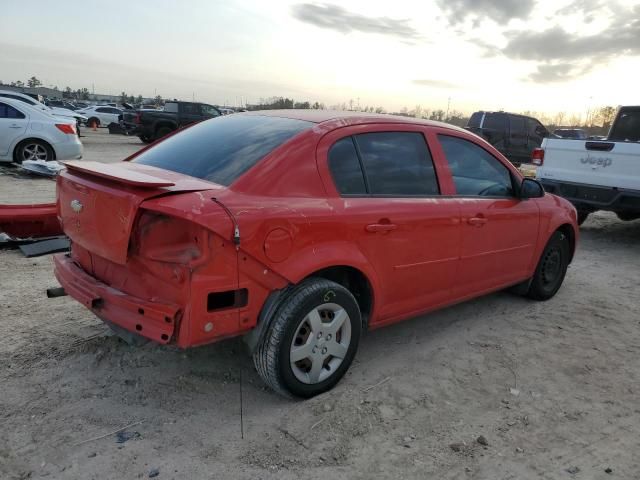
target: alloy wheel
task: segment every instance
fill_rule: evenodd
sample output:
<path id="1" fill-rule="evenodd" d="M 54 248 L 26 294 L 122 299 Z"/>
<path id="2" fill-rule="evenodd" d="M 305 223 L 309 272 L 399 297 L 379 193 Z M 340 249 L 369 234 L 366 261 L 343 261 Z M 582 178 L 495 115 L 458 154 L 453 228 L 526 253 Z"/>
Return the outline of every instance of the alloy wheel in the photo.
<path id="1" fill-rule="evenodd" d="M 45 147 L 39 144 L 26 144 L 22 150 L 22 160 L 48 160 L 48 153 Z"/>

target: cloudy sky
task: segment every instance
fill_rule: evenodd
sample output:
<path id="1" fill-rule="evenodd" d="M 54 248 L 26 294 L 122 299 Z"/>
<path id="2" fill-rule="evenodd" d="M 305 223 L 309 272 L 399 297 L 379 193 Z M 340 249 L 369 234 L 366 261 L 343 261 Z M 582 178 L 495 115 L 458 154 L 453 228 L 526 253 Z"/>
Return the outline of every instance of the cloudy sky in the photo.
<path id="1" fill-rule="evenodd" d="M 109 0 L 25 1 L 3 0 L 0 36 L 0 81 L 8 82 L 36 75 L 48 85 L 95 88 L 96 93 L 159 95 L 237 105 L 241 98 L 253 102 L 274 95 L 324 102 L 327 106 L 344 102 L 398 110 L 403 107 L 446 108 L 449 98 L 453 109 L 469 112 L 479 109 L 583 113 L 592 105 L 637 104 L 640 69 L 640 0 L 626 1 L 575 0 L 454 0 L 375 2 L 367 0 L 345 0 L 330 2 L 235 0 Z"/>

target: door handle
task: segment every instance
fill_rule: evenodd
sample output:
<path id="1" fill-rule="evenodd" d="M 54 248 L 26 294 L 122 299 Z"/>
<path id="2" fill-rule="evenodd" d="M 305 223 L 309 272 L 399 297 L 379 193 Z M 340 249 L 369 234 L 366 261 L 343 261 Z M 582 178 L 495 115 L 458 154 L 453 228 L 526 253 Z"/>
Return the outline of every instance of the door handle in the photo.
<path id="1" fill-rule="evenodd" d="M 16 128 L 14 129 L 22 128 L 22 126 L 14 124 L 12 125 L 10 125 L 9 128 Z"/>
<path id="2" fill-rule="evenodd" d="M 488 219 L 484 217 L 472 217 L 467 220 L 468 223 L 473 226 L 477 227 L 481 227 L 485 225 L 488 221 Z"/>
<path id="3" fill-rule="evenodd" d="M 388 223 L 378 223 L 376 224 L 370 224 L 365 227 L 366 231 L 371 233 L 382 232 L 387 232 L 395 230 L 397 227 L 397 225 Z"/>

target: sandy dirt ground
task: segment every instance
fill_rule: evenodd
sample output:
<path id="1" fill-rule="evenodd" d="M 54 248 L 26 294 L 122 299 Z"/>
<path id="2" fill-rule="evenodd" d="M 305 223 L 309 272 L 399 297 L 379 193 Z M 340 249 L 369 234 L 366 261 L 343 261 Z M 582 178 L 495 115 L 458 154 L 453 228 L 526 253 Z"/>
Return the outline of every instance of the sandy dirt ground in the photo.
<path id="1" fill-rule="evenodd" d="M 350 371 L 333 391 L 307 401 L 290 401 L 277 396 L 261 383 L 240 339 L 186 351 L 151 345 L 136 348 L 123 343 L 92 315 L 69 297 L 46 299 L 45 288 L 56 286 L 50 257 L 27 259 L 15 251 L 0 251 L 0 479 L 50 478 L 55 479 L 372 479 L 640 479 L 640 254 L 640 221 L 622 222 L 611 214 L 598 213 L 585 222 L 577 255 L 556 298 L 541 304 L 502 292 L 366 334 Z M 110 433 L 130 425 L 119 434 Z"/>
<path id="2" fill-rule="evenodd" d="M 12 164 L 0 162 L 0 204 L 15 204 L 46 203 L 55 201 L 55 182 L 49 179 L 35 176 L 25 172 Z M 99 128 L 95 132 L 87 128 L 82 128 L 81 135 L 81 140 L 84 146 L 83 160 L 110 163 L 122 160 L 139 149 L 145 146 L 137 137 L 131 137 L 120 135 L 109 135 L 107 128 Z M 16 183 L 16 178 L 21 181 Z"/>

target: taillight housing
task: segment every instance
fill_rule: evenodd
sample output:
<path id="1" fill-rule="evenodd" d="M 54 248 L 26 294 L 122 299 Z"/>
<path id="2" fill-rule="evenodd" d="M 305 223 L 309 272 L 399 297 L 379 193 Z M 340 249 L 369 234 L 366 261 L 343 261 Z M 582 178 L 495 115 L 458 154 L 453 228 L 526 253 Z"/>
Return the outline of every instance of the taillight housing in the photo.
<path id="1" fill-rule="evenodd" d="M 175 264 L 187 265 L 201 261 L 208 255 L 208 232 L 198 225 L 187 220 L 153 212 L 143 210 L 137 222 L 137 226 L 132 239 L 132 253 L 144 259 Z"/>
<path id="2" fill-rule="evenodd" d="M 535 165 L 539 166 L 543 165 L 544 161 L 544 153 L 545 155 L 544 149 L 540 148 L 534 148 L 531 155 L 531 163 Z"/>
<path id="3" fill-rule="evenodd" d="M 76 135 L 77 133 L 76 128 L 74 125 L 70 124 L 56 124 L 55 126 L 62 132 L 65 134 Z"/>

